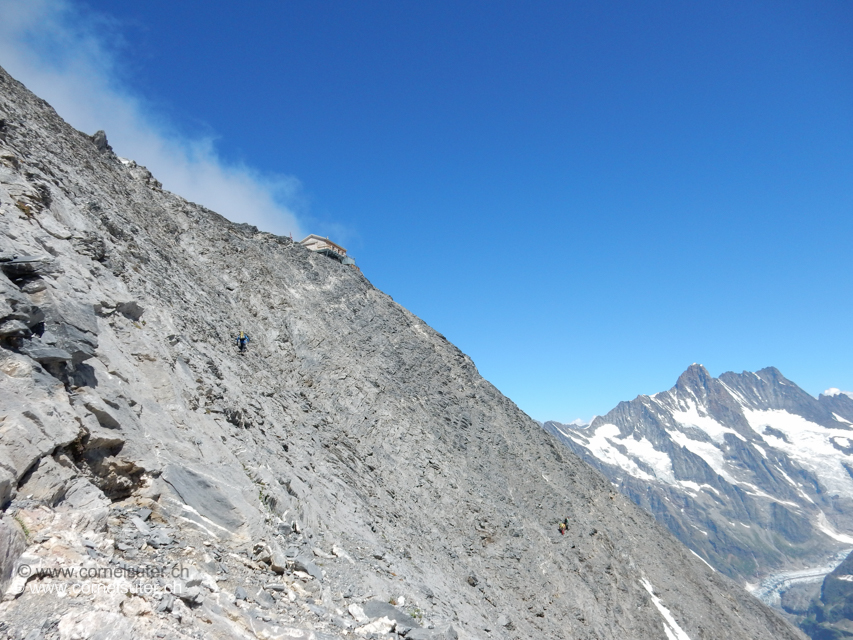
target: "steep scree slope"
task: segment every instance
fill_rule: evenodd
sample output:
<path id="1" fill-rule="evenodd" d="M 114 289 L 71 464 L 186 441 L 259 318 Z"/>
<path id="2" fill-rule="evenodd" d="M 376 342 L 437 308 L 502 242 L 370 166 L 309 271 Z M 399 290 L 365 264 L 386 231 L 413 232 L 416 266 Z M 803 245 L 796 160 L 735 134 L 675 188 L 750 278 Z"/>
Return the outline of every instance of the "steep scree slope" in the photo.
<path id="1" fill-rule="evenodd" d="M 455 637 L 470 638 L 801 638 L 800 633 L 694 556 L 669 534 L 480 377 L 469 358 L 354 271 L 274 235 L 236 224 L 167 192 L 144 168 L 115 156 L 103 136 L 88 137 L 65 124 L 48 105 L 0 70 L 0 288 L 0 490 L 5 512 L 0 531 L 0 561 L 7 600 L 0 607 L 0 631 L 14 638 L 202 637 L 209 638 Z M 155 576 L 148 581 L 176 592 L 74 591 L 61 598 L 37 592 L 64 580 L 37 573 L 22 577 L 15 566 L 95 568 L 99 583 L 110 583 L 107 569 L 180 568 L 178 583 Z M 248 355 L 237 355 L 232 334 L 243 328 L 253 337 Z M 564 537 L 555 528 L 564 516 L 571 523 Z"/>

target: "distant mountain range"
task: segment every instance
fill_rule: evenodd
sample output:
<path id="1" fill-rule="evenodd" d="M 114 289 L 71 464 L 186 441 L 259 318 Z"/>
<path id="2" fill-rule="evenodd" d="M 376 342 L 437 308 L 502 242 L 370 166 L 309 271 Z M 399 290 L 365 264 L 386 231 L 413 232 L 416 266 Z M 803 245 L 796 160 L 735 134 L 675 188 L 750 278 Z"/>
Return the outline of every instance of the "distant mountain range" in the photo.
<path id="1" fill-rule="evenodd" d="M 755 372 L 725 373 L 714 379 L 701 364 L 690 365 L 670 390 L 623 403 L 585 426 L 547 422 L 542 426 L 609 478 L 618 489 L 652 514 L 696 554 L 722 573 L 750 585 L 773 573 L 819 565 L 832 555 L 853 547 L 853 398 L 833 388 L 816 399 L 771 367 Z"/>

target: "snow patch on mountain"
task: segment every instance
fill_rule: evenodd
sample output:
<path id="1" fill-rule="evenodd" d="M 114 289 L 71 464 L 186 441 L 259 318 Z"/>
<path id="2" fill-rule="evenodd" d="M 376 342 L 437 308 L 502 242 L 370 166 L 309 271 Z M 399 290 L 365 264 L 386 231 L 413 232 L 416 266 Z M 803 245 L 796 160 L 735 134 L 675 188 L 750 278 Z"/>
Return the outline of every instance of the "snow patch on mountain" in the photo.
<path id="1" fill-rule="evenodd" d="M 682 629 L 675 620 L 673 615 L 663 604 L 659 597 L 654 594 L 654 589 L 652 584 L 645 578 L 640 581 L 642 585 L 646 590 L 650 596 L 654 605 L 658 609 L 665 621 L 664 628 L 668 640 L 690 640 L 689 636 Z"/>
<path id="2" fill-rule="evenodd" d="M 654 476 L 644 471 L 630 458 L 621 451 L 613 442 L 619 435 L 618 426 L 605 424 L 594 431 L 591 436 L 582 440 L 562 431 L 566 435 L 584 446 L 598 458 L 608 463 L 619 467 L 631 475 L 642 479 L 651 480 Z"/>
<path id="3" fill-rule="evenodd" d="M 821 531 L 833 539 L 846 544 L 853 545 L 853 536 L 844 535 L 836 531 L 828 521 L 825 513 L 822 510 L 818 515 L 816 525 Z"/>
<path id="4" fill-rule="evenodd" d="M 708 435 L 715 443 L 723 443 L 725 434 L 731 434 L 743 440 L 746 439 L 734 430 L 725 426 L 708 415 L 700 415 L 696 402 L 689 402 L 688 409 L 681 411 L 672 411 L 671 414 L 674 420 L 679 424 L 685 427 L 694 427 L 699 429 Z"/>
<path id="5" fill-rule="evenodd" d="M 752 429 L 775 448 L 785 452 L 803 467 L 813 472 L 822 482 L 830 492 L 853 496 L 853 479 L 842 463 L 846 462 L 853 465 L 853 455 L 844 454 L 833 442 L 833 438 L 847 440 L 851 434 L 849 430 L 828 428 L 814 423 L 802 417 L 783 410 L 752 410 L 744 408 L 743 413 Z M 795 485 L 802 488 L 802 482 Z"/>
<path id="6" fill-rule="evenodd" d="M 853 496 L 853 478 L 842 463 L 846 462 L 853 468 L 853 455 L 840 451 L 851 447 L 850 430 L 827 428 L 784 410 L 759 410 L 749 408 L 741 395 L 738 409 L 764 446 L 754 441 L 748 441 L 765 460 L 769 460 L 768 451 L 774 449 L 784 452 L 799 464 L 819 477 L 830 492 Z M 635 433 L 624 437 L 617 425 L 605 423 L 596 426 L 581 439 L 577 438 L 577 432 L 560 429 L 561 433 L 582 445 L 603 462 L 617 466 L 634 477 L 647 480 L 653 478 L 671 485 L 692 486 L 675 480 L 672 462 L 668 453 L 659 449 L 650 439 Z M 768 495 L 752 484 L 736 477 L 736 469 L 725 457 L 725 436 L 729 435 L 747 443 L 747 438 L 709 415 L 703 415 L 695 402 L 689 401 L 686 409 L 669 412 L 678 428 L 667 429 L 668 437 L 675 443 L 703 459 L 711 469 L 729 483 L 747 486 L 759 495 Z M 800 493 L 804 483 L 794 481 L 788 474 L 780 470 L 780 474 Z M 707 436 L 711 440 L 697 439 L 696 429 Z M 811 501 L 808 495 L 803 493 L 804 498 Z"/>
<path id="7" fill-rule="evenodd" d="M 698 558 L 709 567 L 712 571 L 716 572 L 716 569 L 711 565 L 703 558 L 696 553 L 695 551 L 691 550 L 691 553 Z"/>
<path id="8" fill-rule="evenodd" d="M 680 431 L 671 431 L 670 436 L 673 441 L 701 458 L 710 466 L 712 470 L 723 478 L 728 482 L 735 483 L 734 478 L 726 471 L 724 456 L 720 448 L 708 442 L 703 442 L 689 437 L 689 435 Z"/>

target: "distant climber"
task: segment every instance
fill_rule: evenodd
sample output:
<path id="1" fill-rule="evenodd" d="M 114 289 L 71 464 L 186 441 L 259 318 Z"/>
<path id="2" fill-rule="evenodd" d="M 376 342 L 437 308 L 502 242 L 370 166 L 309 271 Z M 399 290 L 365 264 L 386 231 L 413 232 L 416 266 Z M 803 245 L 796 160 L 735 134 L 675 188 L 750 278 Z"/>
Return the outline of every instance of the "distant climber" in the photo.
<path id="1" fill-rule="evenodd" d="M 240 331 L 239 335 L 236 340 L 238 348 L 240 353 L 245 353 L 250 339 L 249 335 L 242 331 Z"/>
<path id="2" fill-rule="evenodd" d="M 565 520 L 564 522 L 560 522 L 558 526 L 558 529 L 561 534 L 561 535 L 565 535 L 567 528 L 567 524 Z"/>

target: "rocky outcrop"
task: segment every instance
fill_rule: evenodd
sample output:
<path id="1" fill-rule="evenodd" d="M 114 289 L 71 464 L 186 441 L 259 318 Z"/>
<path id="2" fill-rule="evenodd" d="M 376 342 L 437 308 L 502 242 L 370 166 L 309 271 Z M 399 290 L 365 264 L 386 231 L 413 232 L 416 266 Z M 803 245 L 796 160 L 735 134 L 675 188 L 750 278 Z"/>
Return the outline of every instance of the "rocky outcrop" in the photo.
<path id="1" fill-rule="evenodd" d="M 700 560 L 479 376 L 473 362 L 439 334 L 374 287 L 358 272 L 249 225 L 238 225 L 167 192 L 141 166 L 117 158 L 101 136 L 91 137 L 69 128 L 49 107 L 0 71 L 0 117 L 6 124 L 0 150 L 0 249 L 10 267 L 3 281 L 5 322 L 15 322 L 0 339 L 0 483 L 4 513 L 25 531 L 27 549 L 11 545 L 3 565 L 17 563 L 0 610 L 0 630 L 16 637 L 323 638 L 391 637 L 422 638 L 798 638 L 799 632 Z M 239 354 L 232 338 L 241 329 L 253 336 L 248 353 Z M 571 525 L 563 536 L 555 525 L 566 517 Z M 66 598 L 52 596 L 59 587 L 72 590 Z"/>

